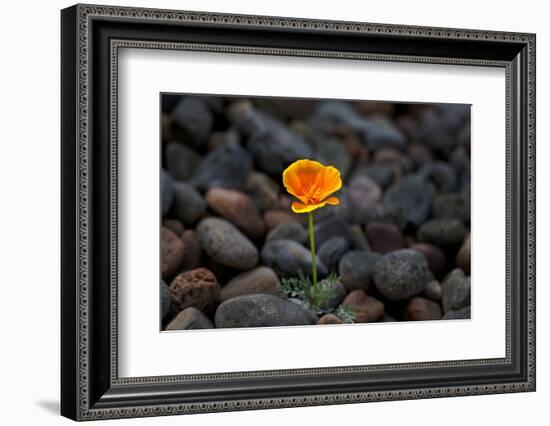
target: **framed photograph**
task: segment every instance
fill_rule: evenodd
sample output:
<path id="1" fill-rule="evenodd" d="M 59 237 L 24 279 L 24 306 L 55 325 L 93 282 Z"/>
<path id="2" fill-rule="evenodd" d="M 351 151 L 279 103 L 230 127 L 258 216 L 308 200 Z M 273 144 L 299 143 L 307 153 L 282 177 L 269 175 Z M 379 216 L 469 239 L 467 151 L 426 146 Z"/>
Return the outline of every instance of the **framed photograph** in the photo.
<path id="1" fill-rule="evenodd" d="M 535 34 L 531 34 L 87 5 L 76 5 L 61 11 L 62 83 L 62 342 L 61 413 L 74 420 L 84 420 L 535 391 Z"/>

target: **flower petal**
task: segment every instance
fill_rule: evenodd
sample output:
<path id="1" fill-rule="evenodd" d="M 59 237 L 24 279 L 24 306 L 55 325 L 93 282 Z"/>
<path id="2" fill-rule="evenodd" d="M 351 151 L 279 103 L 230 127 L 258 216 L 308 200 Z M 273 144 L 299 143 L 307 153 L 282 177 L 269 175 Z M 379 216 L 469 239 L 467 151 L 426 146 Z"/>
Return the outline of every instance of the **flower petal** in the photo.
<path id="1" fill-rule="evenodd" d="M 323 203 L 329 204 L 332 205 L 339 205 L 340 203 L 339 199 L 336 197 L 330 197 L 323 201 Z"/>
<path id="2" fill-rule="evenodd" d="M 318 204 L 303 204 L 299 202 L 293 202 L 291 206 L 293 212 L 298 213 L 307 213 L 312 211 L 325 205 L 325 202 Z"/>
<path id="3" fill-rule="evenodd" d="M 342 181 L 340 173 L 335 167 L 331 166 L 325 166 L 319 176 L 315 184 L 318 189 L 315 195 L 318 200 L 322 200 L 337 191 L 341 189 L 342 185 Z"/>
<path id="4" fill-rule="evenodd" d="M 283 173 L 283 184 L 289 193 L 299 198 L 306 196 L 314 184 L 319 174 L 323 169 L 324 165 L 312 160 L 304 159 L 293 162 Z"/>

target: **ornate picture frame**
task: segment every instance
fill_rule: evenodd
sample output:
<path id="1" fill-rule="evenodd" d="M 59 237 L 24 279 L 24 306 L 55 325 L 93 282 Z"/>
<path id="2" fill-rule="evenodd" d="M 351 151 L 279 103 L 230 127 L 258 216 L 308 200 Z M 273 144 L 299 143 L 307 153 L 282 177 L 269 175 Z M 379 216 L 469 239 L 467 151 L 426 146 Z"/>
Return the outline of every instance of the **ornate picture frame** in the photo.
<path id="1" fill-rule="evenodd" d="M 61 414 L 75 420 L 85 420 L 242 410 L 531 391 L 535 390 L 535 34 L 330 21 L 87 5 L 76 5 L 61 12 L 62 82 L 62 236 L 61 330 L 62 334 Z M 117 261 L 118 257 L 117 232 L 118 175 L 117 126 L 118 51 L 126 47 L 140 49 L 186 50 L 230 53 L 437 64 L 476 65 L 503 68 L 506 74 L 506 230 L 506 356 L 502 358 L 243 372 L 190 375 L 120 378 L 118 372 Z"/>

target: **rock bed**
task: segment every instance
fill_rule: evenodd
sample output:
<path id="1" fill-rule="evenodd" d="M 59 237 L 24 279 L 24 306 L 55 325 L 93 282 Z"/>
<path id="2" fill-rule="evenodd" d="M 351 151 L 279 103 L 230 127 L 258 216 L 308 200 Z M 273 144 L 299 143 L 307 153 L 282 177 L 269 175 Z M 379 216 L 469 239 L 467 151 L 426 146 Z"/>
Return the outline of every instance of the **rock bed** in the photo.
<path id="1" fill-rule="evenodd" d="M 370 102 L 307 101 L 288 99 L 254 99 L 164 95 L 162 102 L 162 152 L 161 313 L 163 330 L 327 324 L 343 324 L 336 308 L 343 307 L 352 313 L 354 323 L 420 320 L 461 319 L 470 318 L 470 106 L 403 104 Z M 305 216 L 290 211 L 291 198 L 282 187 L 281 173 L 292 162 L 306 157 L 339 168 L 345 185 L 337 194 L 342 204 L 314 211 L 318 275 L 338 274 L 338 280 L 332 284 L 329 312 L 319 316 L 299 300 L 281 292 L 282 280 L 312 273 Z"/>

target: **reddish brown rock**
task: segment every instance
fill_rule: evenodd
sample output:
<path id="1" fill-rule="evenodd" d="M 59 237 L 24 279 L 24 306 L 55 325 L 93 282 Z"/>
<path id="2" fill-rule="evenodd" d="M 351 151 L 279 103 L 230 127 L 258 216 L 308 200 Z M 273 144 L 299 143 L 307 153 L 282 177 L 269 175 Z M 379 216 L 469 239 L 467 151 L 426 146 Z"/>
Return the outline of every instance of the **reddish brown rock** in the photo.
<path id="1" fill-rule="evenodd" d="M 414 250 L 423 254 L 427 261 L 429 269 L 436 277 L 440 278 L 445 274 L 446 270 L 446 257 L 443 251 L 438 247 L 432 244 L 428 243 L 416 243 L 412 245 L 411 244 L 410 249 Z"/>
<path id="2" fill-rule="evenodd" d="M 456 259 L 456 265 L 462 269 L 466 275 L 470 275 L 471 267 L 471 253 L 470 234 L 465 239 L 462 245 L 457 254 Z"/>
<path id="3" fill-rule="evenodd" d="M 194 230 L 184 230 L 180 238 L 184 245 L 184 254 L 180 266 L 180 270 L 185 271 L 198 268 L 202 262 L 201 248 L 199 240 L 197 234 Z"/>
<path id="4" fill-rule="evenodd" d="M 332 324 L 344 324 L 344 321 L 337 316 L 333 314 L 325 314 L 319 319 L 318 323 L 319 325 Z"/>
<path id="5" fill-rule="evenodd" d="M 165 281 L 171 279 L 178 270 L 183 259 L 184 253 L 184 244 L 173 231 L 165 227 L 162 227 L 161 236 L 161 253 L 162 273 L 162 277 Z"/>
<path id="6" fill-rule="evenodd" d="M 342 303 L 342 306 L 349 308 L 353 311 L 356 323 L 376 322 L 384 313 L 384 304 L 380 301 L 368 295 L 362 290 L 355 290 L 348 294 Z"/>
<path id="7" fill-rule="evenodd" d="M 263 220 L 268 231 L 283 223 L 298 222 L 299 224 L 299 219 L 297 214 L 294 214 L 289 211 L 277 209 L 270 209 L 263 212 Z"/>
<path id="8" fill-rule="evenodd" d="M 264 223 L 254 203 L 250 197 L 244 193 L 235 190 L 222 188 L 212 188 L 206 194 L 206 200 L 210 208 L 218 214 L 228 220 L 240 229 L 249 237 L 253 239 L 258 239 L 262 237 L 265 231 Z"/>
<path id="9" fill-rule="evenodd" d="M 208 315 L 213 312 L 219 303 L 220 293 L 220 288 L 216 278 L 212 272 L 205 268 L 199 268 L 194 270 L 182 273 L 175 278 L 170 285 L 170 290 L 172 298 L 172 309 L 174 315 L 189 307 L 194 307 Z"/>
<path id="10" fill-rule="evenodd" d="M 272 269 L 264 266 L 260 266 L 252 270 L 239 274 L 229 281 L 221 290 L 221 302 L 240 295 L 261 293 L 270 294 L 276 294 L 280 288 L 280 280 Z"/>
<path id="11" fill-rule="evenodd" d="M 365 229 L 366 236 L 373 251 L 385 254 L 389 252 L 405 248 L 405 241 L 400 228 L 396 225 L 391 223 L 377 222 L 370 222 Z"/>
<path id="12" fill-rule="evenodd" d="M 162 223 L 162 227 L 163 226 L 169 229 L 174 232 L 177 236 L 181 236 L 184 231 L 184 227 L 182 223 L 179 220 L 175 219 L 163 219 Z"/>
<path id="13" fill-rule="evenodd" d="M 442 316 L 441 306 L 437 303 L 431 300 L 421 297 L 414 297 L 406 304 L 404 315 L 406 320 L 413 321 L 439 320 Z"/>

